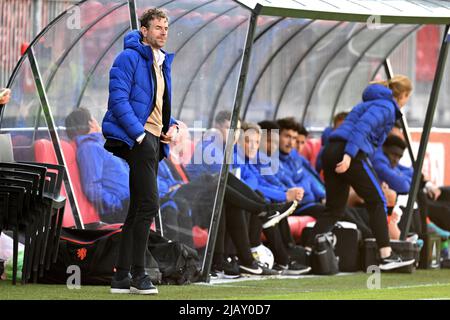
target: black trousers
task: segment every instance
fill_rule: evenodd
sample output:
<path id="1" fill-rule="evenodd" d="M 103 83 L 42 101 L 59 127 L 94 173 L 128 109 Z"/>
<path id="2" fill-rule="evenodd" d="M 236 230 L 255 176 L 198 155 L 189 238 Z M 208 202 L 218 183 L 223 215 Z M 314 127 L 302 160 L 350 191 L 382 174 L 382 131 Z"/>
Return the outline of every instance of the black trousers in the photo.
<path id="1" fill-rule="evenodd" d="M 228 176 L 225 192 L 225 202 L 233 204 L 244 210 L 254 213 L 259 213 L 268 209 L 268 204 L 265 199 L 253 190 L 245 183 L 238 179 L 235 175 L 230 173 Z M 218 176 L 204 175 L 180 187 L 174 197 L 182 197 L 186 199 L 193 199 L 198 192 L 206 192 L 212 199 L 218 187 Z"/>
<path id="2" fill-rule="evenodd" d="M 204 228 L 208 228 L 211 220 L 211 209 L 214 204 L 214 196 L 217 191 L 218 185 L 218 176 L 204 175 L 180 187 L 175 194 L 174 199 L 180 198 L 184 198 L 190 203 L 193 210 L 193 217 L 194 223 Z M 224 203 L 255 214 L 258 214 L 269 209 L 269 204 L 263 197 L 253 190 L 246 184 L 230 173 L 228 176 L 227 183 L 225 190 Z"/>
<path id="3" fill-rule="evenodd" d="M 117 271 L 122 273 L 131 271 L 132 276 L 144 274 L 145 259 L 145 255 L 152 219 L 158 214 L 159 206 L 159 197 L 158 192 L 157 177 L 159 158 L 159 149 L 160 139 L 146 131 L 146 135 L 141 144 L 135 144 L 133 148 L 126 153 L 124 157 L 128 164 L 130 169 L 129 181 L 130 191 L 130 204 L 128 213 L 123 226 L 119 250 L 118 259 L 116 266 Z"/>
<path id="4" fill-rule="evenodd" d="M 276 225 L 270 228 L 262 229 L 262 223 L 256 216 L 252 215 L 249 218 L 249 234 L 251 247 L 255 247 L 261 245 L 261 233 L 263 232 L 266 238 L 266 243 L 268 248 L 272 251 L 274 258 L 274 262 L 283 265 L 289 264 L 289 256 L 285 245 L 282 238 L 281 231 L 279 225 Z M 287 219 L 283 219 L 283 221 L 287 221 Z"/>
<path id="5" fill-rule="evenodd" d="M 366 158 L 361 152 L 352 160 L 349 168 L 344 174 L 339 174 L 335 172 L 336 164 L 342 161 L 346 144 L 346 141 L 330 141 L 324 150 L 322 155 L 327 199 L 326 200 L 326 209 L 323 215 L 319 216 L 312 233 L 313 237 L 318 234 L 328 232 L 333 228 L 334 224 L 345 216 L 345 209 L 351 185 L 358 195 L 363 198 L 370 217 L 370 226 L 375 237 L 379 248 L 388 247 L 389 242 L 386 201 L 376 174 L 371 165 Z"/>

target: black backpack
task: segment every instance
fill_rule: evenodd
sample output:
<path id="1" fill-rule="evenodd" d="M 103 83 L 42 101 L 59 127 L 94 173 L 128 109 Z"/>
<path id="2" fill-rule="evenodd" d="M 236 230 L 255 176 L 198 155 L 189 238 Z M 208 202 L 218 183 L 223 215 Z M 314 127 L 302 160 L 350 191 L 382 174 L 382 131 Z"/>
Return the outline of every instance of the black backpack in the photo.
<path id="1" fill-rule="evenodd" d="M 162 284 L 167 284 L 184 285 L 196 282 L 199 278 L 201 273 L 201 264 L 200 259 L 196 250 L 182 243 L 170 241 L 167 239 L 152 231 L 150 234 L 148 247 L 152 255 L 156 261 L 162 274 Z"/>
<path id="2" fill-rule="evenodd" d="M 326 275 L 333 275 L 339 273 L 339 261 L 334 252 L 334 247 L 333 242 L 334 235 L 330 232 L 328 233 L 320 234 L 316 235 L 315 239 L 312 253 L 311 258 L 311 264 L 313 274 Z"/>

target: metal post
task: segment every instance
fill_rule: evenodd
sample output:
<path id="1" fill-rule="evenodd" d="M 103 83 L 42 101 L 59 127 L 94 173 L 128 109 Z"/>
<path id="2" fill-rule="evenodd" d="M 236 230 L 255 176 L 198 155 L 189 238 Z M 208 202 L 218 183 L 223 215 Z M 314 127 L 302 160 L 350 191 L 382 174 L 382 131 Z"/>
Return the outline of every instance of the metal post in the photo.
<path id="1" fill-rule="evenodd" d="M 401 236 L 401 240 L 405 240 L 411 225 L 413 208 L 413 205 L 416 199 L 418 193 L 422 175 L 421 173 L 427 145 L 429 138 L 434 115 L 436 109 L 439 93 L 444 72 L 448 53 L 448 44 L 450 41 L 450 31 L 449 29 L 450 25 L 446 25 L 445 32 L 440 52 L 436 71 L 429 102 L 422 133 L 418 155 L 414 167 L 414 173 L 412 185 L 409 194 L 406 211 L 406 215 L 407 221 L 405 230 Z"/>
<path id="2" fill-rule="evenodd" d="M 34 0 L 33 7 L 33 30 L 32 37 L 35 38 L 41 30 L 42 28 L 42 0 Z"/>
<path id="3" fill-rule="evenodd" d="M 258 14 L 261 8 L 260 5 L 257 5 L 251 15 L 246 38 L 245 47 L 243 52 L 239 79 L 237 89 L 235 96 L 230 128 L 234 130 L 229 130 L 224 157 L 224 161 L 220 175 L 219 182 L 219 187 L 216 195 L 206 249 L 202 269 L 202 273 L 201 277 L 202 281 L 209 282 L 210 278 L 210 272 L 219 225 L 219 223 L 222 211 L 225 189 L 227 183 L 229 164 L 232 155 L 234 136 L 234 132 L 237 127 L 238 120 L 242 103 L 248 70 L 249 68 L 251 52 L 255 33 Z"/>
<path id="4" fill-rule="evenodd" d="M 79 229 L 84 229 L 84 224 L 80 215 L 78 205 L 73 193 L 73 189 L 70 177 L 68 173 L 66 162 L 61 149 L 61 145 L 59 137 L 48 100 L 46 91 L 39 69 L 37 60 L 35 58 L 33 47 L 30 47 L 27 51 L 27 55 L 29 60 L 41 106 L 43 111 L 55 152 L 58 164 L 63 165 L 66 171 L 64 176 L 64 180 L 66 191 L 76 226 Z"/>
<path id="5" fill-rule="evenodd" d="M 138 28 L 138 20 L 136 7 L 135 0 L 129 0 L 130 21 L 130 25 L 132 30 L 137 30 Z"/>
<path id="6" fill-rule="evenodd" d="M 411 145 L 411 136 L 409 131 L 409 127 L 405 118 L 403 117 L 400 119 L 403 131 L 403 135 L 407 146 L 409 155 L 411 160 L 412 166 L 414 166 L 414 162 L 415 162 L 413 151 Z M 387 74 L 388 79 L 392 79 L 394 75 L 393 71 L 392 66 L 389 59 L 384 60 L 384 65 L 386 76 Z"/>

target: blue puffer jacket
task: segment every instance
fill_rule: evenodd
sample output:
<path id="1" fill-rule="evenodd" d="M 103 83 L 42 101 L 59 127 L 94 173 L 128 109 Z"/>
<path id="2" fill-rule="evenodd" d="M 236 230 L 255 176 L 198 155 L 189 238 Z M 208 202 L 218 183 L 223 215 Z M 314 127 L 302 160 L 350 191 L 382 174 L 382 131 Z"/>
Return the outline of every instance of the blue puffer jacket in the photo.
<path id="1" fill-rule="evenodd" d="M 101 133 L 90 133 L 92 134 L 83 135 L 76 137 L 77 151 L 77 161 L 80 171 L 80 175 L 82 188 L 87 197 L 94 205 L 101 215 L 106 215 L 110 213 L 122 210 L 122 202 L 129 198 L 129 169 L 127 163 L 123 160 L 114 156 L 103 148 L 104 140 Z"/>
<path id="2" fill-rule="evenodd" d="M 325 198 L 325 188 L 321 185 L 319 186 L 315 180 L 315 176 L 308 170 L 313 170 L 309 163 L 306 165 L 307 159 L 304 164 L 299 155 L 296 160 L 296 158 L 290 154 L 285 154 L 280 151 L 280 167 L 279 174 L 283 174 L 286 181 L 280 178 L 289 188 L 294 187 L 302 187 L 304 190 L 304 196 L 300 204 L 301 205 L 318 202 Z M 287 182 L 286 178 L 292 179 L 292 182 Z"/>
<path id="3" fill-rule="evenodd" d="M 413 171 L 411 168 L 407 168 L 400 165 L 392 167 L 388 158 L 380 147 L 371 158 L 372 163 L 375 170 L 380 180 L 387 183 L 391 189 L 395 191 L 400 194 L 406 194 L 409 192 L 412 180 L 413 175 Z"/>
<path id="4" fill-rule="evenodd" d="M 153 76 L 153 56 L 152 49 L 141 42 L 142 36 L 140 32 L 135 30 L 128 33 L 124 40 L 124 50 L 116 58 L 110 71 L 108 110 L 104 117 L 102 125 L 102 131 L 105 137 L 123 141 L 132 149 L 137 138 L 144 133 L 144 126 L 154 107 L 155 93 L 155 82 Z M 163 132 L 167 132 L 171 124 L 176 123 L 171 117 L 171 65 L 175 54 L 165 53 L 165 59 L 162 68 L 165 80 L 164 106 L 163 109 Z M 164 157 L 168 155 L 169 149 L 167 144 L 162 144 Z"/>
<path id="5" fill-rule="evenodd" d="M 394 125 L 395 121 L 402 116 L 399 108 L 392 95 L 392 91 L 388 88 L 382 85 L 376 84 L 371 84 L 363 91 L 363 102 L 355 106 L 341 125 L 330 134 L 330 139 L 339 138 L 347 141 L 345 152 L 353 158 L 361 151 L 368 155 L 373 154 L 379 146 L 382 146 L 388 134 Z"/>
<path id="6" fill-rule="evenodd" d="M 274 173 L 268 174 L 271 169 L 270 166 L 270 160 L 268 156 L 262 152 L 258 152 L 256 159 L 249 160 L 248 158 L 245 158 L 245 164 L 240 165 L 241 171 L 241 180 L 254 190 L 260 191 L 268 201 L 281 202 L 286 201 L 286 195 L 287 187 L 276 177 Z"/>

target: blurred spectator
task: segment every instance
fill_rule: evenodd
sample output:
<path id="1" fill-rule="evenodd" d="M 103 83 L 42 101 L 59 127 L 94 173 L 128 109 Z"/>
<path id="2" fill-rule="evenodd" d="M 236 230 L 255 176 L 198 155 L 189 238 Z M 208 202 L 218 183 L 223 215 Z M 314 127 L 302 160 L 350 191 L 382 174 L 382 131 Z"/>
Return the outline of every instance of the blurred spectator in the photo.
<path id="1" fill-rule="evenodd" d="M 65 120 L 67 136 L 77 144 L 77 160 L 79 168 L 82 188 L 87 197 L 98 211 L 101 217 L 102 221 L 109 223 L 123 223 L 127 214 L 129 203 L 129 171 L 128 166 L 124 160 L 114 156 L 104 148 L 104 139 L 98 122 L 93 118 L 88 110 L 83 108 L 79 108 L 72 112 Z"/>
<path id="2" fill-rule="evenodd" d="M 0 88 L 0 105 L 3 105 L 8 103 L 10 99 L 11 95 L 11 90 L 6 88 L 2 88 L 1 90 Z"/>

